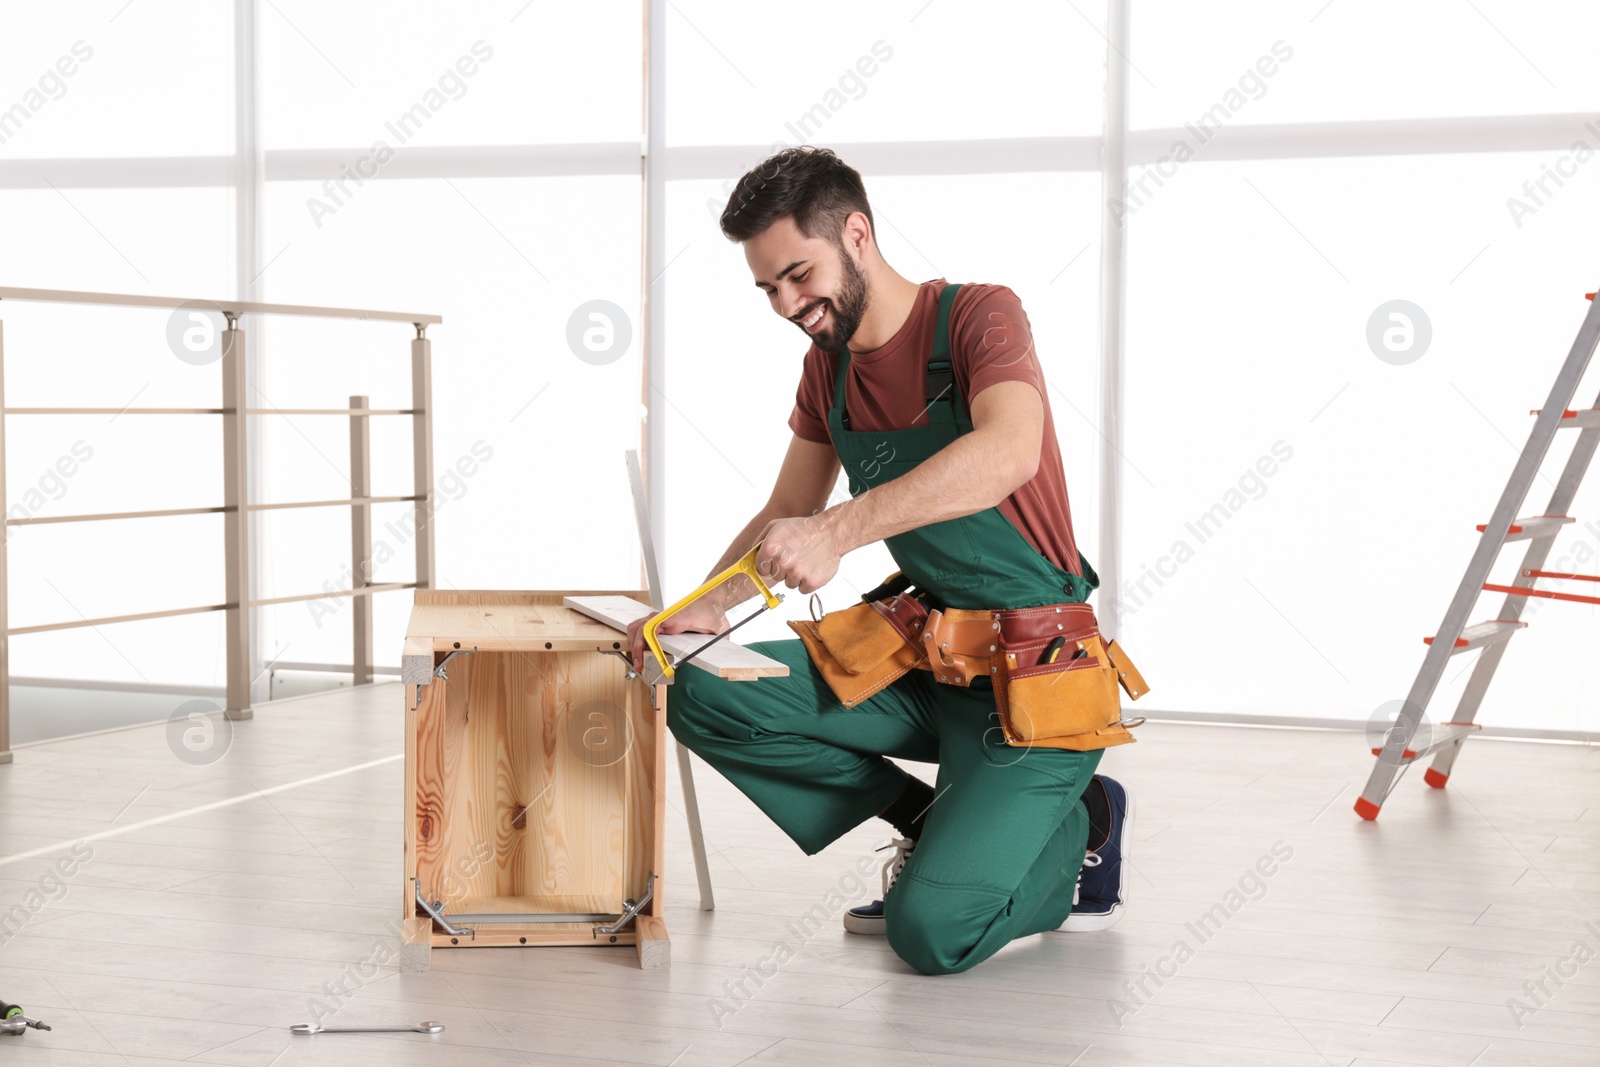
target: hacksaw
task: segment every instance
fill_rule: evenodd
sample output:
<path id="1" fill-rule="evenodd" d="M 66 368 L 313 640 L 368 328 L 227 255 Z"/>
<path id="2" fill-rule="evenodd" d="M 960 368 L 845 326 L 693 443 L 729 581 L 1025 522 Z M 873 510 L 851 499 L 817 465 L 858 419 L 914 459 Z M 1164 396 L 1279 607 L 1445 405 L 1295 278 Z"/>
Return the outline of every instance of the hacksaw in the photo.
<path id="1" fill-rule="evenodd" d="M 745 556 L 723 571 L 709 579 L 685 597 L 657 613 L 646 622 L 642 632 L 647 647 L 655 657 L 664 678 L 671 679 L 676 670 L 766 611 L 777 607 L 782 601 L 782 595 L 772 592 L 760 575 L 755 562 L 762 543 L 758 542 Z M 660 625 L 674 615 L 682 611 L 724 583 L 741 574 L 750 578 L 764 602 L 755 612 L 730 626 L 675 662 L 661 647 L 657 634 Z"/>

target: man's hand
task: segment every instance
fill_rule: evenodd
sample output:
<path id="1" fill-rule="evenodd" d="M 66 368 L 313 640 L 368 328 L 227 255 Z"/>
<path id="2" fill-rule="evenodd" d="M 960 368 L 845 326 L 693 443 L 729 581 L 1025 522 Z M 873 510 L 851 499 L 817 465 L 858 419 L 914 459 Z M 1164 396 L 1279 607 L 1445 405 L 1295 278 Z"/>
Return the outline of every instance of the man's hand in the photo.
<path id="1" fill-rule="evenodd" d="M 659 629 L 659 633 L 698 633 L 717 634 L 728 628 L 728 622 L 724 612 L 702 599 L 694 603 L 666 620 Z M 630 623 L 627 632 L 627 642 L 635 671 L 643 671 L 644 658 L 647 653 L 642 631 L 645 623 L 660 612 L 653 612 Z"/>
<path id="2" fill-rule="evenodd" d="M 782 518 L 769 523 L 762 535 L 762 544 L 757 559 L 757 570 L 769 587 L 782 583 L 807 595 L 826 585 L 837 574 L 842 553 L 834 538 L 835 518 L 826 512 L 804 518 Z"/>

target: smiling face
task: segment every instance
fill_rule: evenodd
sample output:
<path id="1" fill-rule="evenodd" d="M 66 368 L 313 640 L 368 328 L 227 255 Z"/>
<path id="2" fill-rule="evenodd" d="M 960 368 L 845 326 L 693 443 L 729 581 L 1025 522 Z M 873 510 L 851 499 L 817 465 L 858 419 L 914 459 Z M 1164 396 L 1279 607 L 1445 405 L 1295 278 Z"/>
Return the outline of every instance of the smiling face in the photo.
<path id="1" fill-rule="evenodd" d="M 852 231 L 866 227 L 865 219 L 857 213 L 846 222 L 843 247 L 822 238 L 806 238 L 791 216 L 779 219 L 761 233 L 742 243 L 756 285 L 765 292 L 774 311 L 792 322 L 824 351 L 838 351 L 853 337 L 867 308 L 870 293 L 867 278 L 851 253 Z"/>

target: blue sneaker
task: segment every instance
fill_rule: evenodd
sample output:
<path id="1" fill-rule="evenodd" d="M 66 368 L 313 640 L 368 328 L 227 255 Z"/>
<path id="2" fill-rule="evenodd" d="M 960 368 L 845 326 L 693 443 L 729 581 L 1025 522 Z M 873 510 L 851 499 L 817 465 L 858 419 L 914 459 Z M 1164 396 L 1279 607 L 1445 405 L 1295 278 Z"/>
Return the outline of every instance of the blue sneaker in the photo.
<path id="1" fill-rule="evenodd" d="M 1071 913 L 1058 930 L 1074 932 L 1105 930 L 1115 925 L 1125 913 L 1134 807 L 1132 795 L 1121 783 L 1102 775 L 1094 775 L 1088 789 L 1102 789 L 1110 812 L 1110 827 L 1105 839 L 1089 851 L 1080 870 Z"/>
<path id="2" fill-rule="evenodd" d="M 869 904 L 858 906 L 847 910 L 842 917 L 845 930 L 852 933 L 870 935 L 885 935 L 884 900 L 878 899 Z M 890 847 L 895 847 L 895 853 L 884 865 L 882 872 L 882 890 L 885 897 L 900 874 L 915 846 L 915 842 L 904 838 L 893 838 L 890 843 L 880 847 L 877 852 Z"/>

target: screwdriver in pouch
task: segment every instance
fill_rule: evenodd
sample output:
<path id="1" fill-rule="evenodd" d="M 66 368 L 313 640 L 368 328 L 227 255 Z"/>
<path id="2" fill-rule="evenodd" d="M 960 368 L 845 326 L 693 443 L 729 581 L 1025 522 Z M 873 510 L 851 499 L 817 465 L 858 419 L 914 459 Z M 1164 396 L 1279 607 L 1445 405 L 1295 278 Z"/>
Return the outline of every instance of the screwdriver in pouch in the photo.
<path id="1" fill-rule="evenodd" d="M 1064 647 L 1066 640 L 1063 636 L 1058 636 L 1047 645 L 1041 656 L 1041 664 L 1051 664 L 1055 662 L 1060 652 Z M 1082 658 L 1087 655 L 1087 650 L 1080 647 L 1070 659 Z"/>

